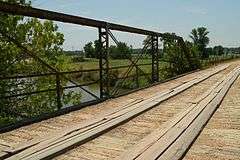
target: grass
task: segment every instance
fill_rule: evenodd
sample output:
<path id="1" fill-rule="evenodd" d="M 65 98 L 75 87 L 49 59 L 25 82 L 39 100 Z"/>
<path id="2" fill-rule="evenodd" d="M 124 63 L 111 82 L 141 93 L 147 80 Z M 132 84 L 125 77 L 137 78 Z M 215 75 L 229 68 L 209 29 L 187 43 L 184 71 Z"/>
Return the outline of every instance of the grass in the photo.
<path id="1" fill-rule="evenodd" d="M 98 69 L 99 67 L 99 60 L 97 59 L 91 58 L 93 59 L 87 59 L 83 62 L 74 63 L 72 64 L 74 69 L 76 70 L 81 69 Z M 124 66 L 129 65 L 131 64 L 130 60 L 124 59 L 115 59 L 113 60 L 109 60 L 109 63 L 110 67 Z M 142 64 L 151 63 L 151 59 L 140 59 L 138 62 L 138 64 Z"/>
<path id="2" fill-rule="evenodd" d="M 91 58 L 93 59 L 87 59 L 83 62 L 72 63 L 72 70 L 79 70 L 98 69 L 99 67 L 99 59 L 95 59 Z M 143 74 L 149 74 L 147 75 L 150 79 L 151 77 L 152 67 L 151 62 L 153 61 L 150 58 L 146 59 L 140 59 L 137 64 L 151 64 L 149 65 L 139 66 L 139 67 L 144 73 L 140 72 L 136 72 L 136 67 L 134 67 L 128 75 L 129 76 L 134 76 Z M 127 68 L 122 68 L 110 70 L 109 73 L 109 78 L 112 86 L 116 83 L 116 79 L 124 77 L 126 72 L 129 68 L 130 67 L 125 67 Z M 98 70 L 93 72 L 85 72 L 78 76 L 78 81 L 84 83 L 88 82 L 97 81 L 99 78 L 99 74 Z M 224 56 L 212 57 L 208 58 L 210 59 L 205 60 L 201 60 L 202 66 L 203 68 L 210 65 L 223 61 L 234 58 L 236 58 L 232 55 L 222 55 Z M 131 61 L 127 59 L 110 59 L 109 61 L 110 67 L 127 66 L 131 64 Z M 169 64 L 166 62 L 160 61 L 159 64 L 159 79 L 162 80 L 166 79 L 166 70 L 164 70 L 165 66 Z M 129 77 L 131 78 L 127 78 L 127 84 L 125 84 L 123 88 L 135 88 L 136 86 L 131 83 L 136 83 L 136 77 Z M 140 76 L 139 79 L 140 86 L 142 86 L 141 83 L 145 84 L 148 82 L 144 82 L 148 79 L 144 76 Z"/>

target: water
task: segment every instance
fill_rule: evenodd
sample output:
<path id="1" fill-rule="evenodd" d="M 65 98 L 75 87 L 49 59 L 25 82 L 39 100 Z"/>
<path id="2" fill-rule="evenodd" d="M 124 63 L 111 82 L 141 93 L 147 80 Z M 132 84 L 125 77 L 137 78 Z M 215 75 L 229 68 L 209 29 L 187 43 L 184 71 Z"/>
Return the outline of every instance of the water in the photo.
<path id="1" fill-rule="evenodd" d="M 75 93 L 81 93 L 81 99 L 80 103 L 88 102 L 94 100 L 95 100 L 97 99 L 79 87 L 75 87 L 77 88 L 73 88 L 65 90 L 65 94 L 66 93 L 73 91 Z M 97 84 L 93 84 L 95 85 L 87 86 L 83 86 L 81 87 L 88 91 L 99 97 L 100 97 L 100 92 L 99 85 Z M 65 104 L 63 108 L 69 107 L 73 105 L 74 104 Z M 68 81 L 67 86 L 73 86 L 74 84 L 73 85 L 70 81 L 69 83 Z"/>

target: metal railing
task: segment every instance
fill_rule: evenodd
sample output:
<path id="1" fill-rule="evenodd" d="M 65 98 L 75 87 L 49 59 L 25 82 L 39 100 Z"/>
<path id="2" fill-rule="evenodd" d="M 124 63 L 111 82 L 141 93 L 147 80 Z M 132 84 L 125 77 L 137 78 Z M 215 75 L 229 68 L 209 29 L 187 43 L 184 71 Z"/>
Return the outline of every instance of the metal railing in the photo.
<path id="1" fill-rule="evenodd" d="M 19 15 L 68 23 L 84 26 L 94 27 L 98 30 L 98 34 L 100 46 L 99 53 L 100 53 L 98 69 L 92 69 L 72 71 L 60 71 L 50 65 L 40 58 L 35 53 L 6 33 L 1 31 L 1 35 L 17 46 L 24 53 L 50 70 L 52 72 L 43 73 L 39 73 L 26 75 L 0 76 L 0 81 L 9 80 L 17 80 L 32 78 L 53 77 L 51 83 L 54 83 L 53 87 L 45 89 L 26 92 L 21 92 L 13 94 L 1 93 L 0 98 L 1 100 L 19 97 L 35 95 L 49 92 L 53 92 L 55 94 L 56 108 L 54 112 L 65 110 L 69 111 L 71 107 L 66 110 L 63 96 L 63 91 L 71 89 L 79 89 L 93 98 L 91 102 L 95 101 L 99 102 L 121 94 L 125 91 L 142 87 L 141 83 L 141 77 L 144 81 L 148 81 L 142 86 L 146 86 L 160 82 L 159 75 L 159 41 L 172 40 L 176 41 L 182 48 L 187 59 L 190 59 L 188 48 L 185 45 L 183 38 L 176 35 L 175 34 L 163 33 L 127 26 L 87 18 L 59 13 L 46 10 L 2 2 L 0 2 L 0 12 L 15 15 Z M 111 31 L 117 31 L 138 34 L 148 36 L 150 36 L 149 42 L 142 48 L 141 52 L 135 57 L 127 59 L 131 65 L 111 67 L 109 61 L 109 42 L 111 38 L 118 46 L 118 41 Z M 98 75 L 96 79 L 88 81 L 80 81 L 72 75 L 77 74 L 83 74 L 86 73 L 94 73 Z M 139 64 L 139 59 L 143 58 L 143 55 L 148 53 L 150 53 L 152 62 L 145 64 Z M 90 86 L 93 85 L 98 85 L 100 94 L 98 95 L 85 88 L 86 86 Z M 124 70 L 121 74 L 111 77 L 114 70 Z M 151 73 L 146 73 L 141 67 L 145 66 L 150 66 Z M 124 84 L 129 82 L 134 83 L 134 86 L 127 90 Z M 68 81 L 72 85 L 65 85 Z M 37 115 L 46 114 L 44 113 L 40 113 Z M 25 116 L 24 114 L 20 114 L 21 116 Z M 127 79 L 132 79 L 128 81 Z"/>

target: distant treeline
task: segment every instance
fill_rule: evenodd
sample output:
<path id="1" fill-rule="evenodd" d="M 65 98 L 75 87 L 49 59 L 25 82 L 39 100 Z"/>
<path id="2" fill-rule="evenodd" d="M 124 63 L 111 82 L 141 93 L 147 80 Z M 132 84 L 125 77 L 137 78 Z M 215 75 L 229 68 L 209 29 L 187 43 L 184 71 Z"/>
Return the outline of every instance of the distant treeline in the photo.
<path id="1" fill-rule="evenodd" d="M 240 47 L 236 48 L 227 48 L 220 45 L 218 46 L 206 48 L 208 54 L 211 55 L 216 55 L 231 54 L 240 54 Z"/>
<path id="2" fill-rule="evenodd" d="M 125 59 L 127 58 L 136 56 L 136 55 L 141 53 L 142 49 L 140 48 L 134 49 L 130 47 L 129 47 L 125 44 L 123 44 L 120 48 L 116 46 L 110 46 L 110 58 L 115 59 Z M 93 46 L 91 47 L 89 42 L 88 47 L 89 48 L 85 48 L 86 50 L 65 51 L 64 52 L 67 56 L 71 56 L 74 63 L 75 62 L 83 62 L 87 60 L 84 58 L 99 58 L 99 53 Z M 240 54 L 240 47 L 233 48 L 229 48 L 223 47 L 220 45 L 219 46 L 211 47 L 206 48 L 206 53 L 207 57 L 217 55 L 215 56 L 220 56 L 226 54 Z M 151 58 L 150 52 L 150 50 L 148 54 L 143 56 L 142 58 Z M 163 49 L 159 49 L 160 57 L 163 57 Z"/>

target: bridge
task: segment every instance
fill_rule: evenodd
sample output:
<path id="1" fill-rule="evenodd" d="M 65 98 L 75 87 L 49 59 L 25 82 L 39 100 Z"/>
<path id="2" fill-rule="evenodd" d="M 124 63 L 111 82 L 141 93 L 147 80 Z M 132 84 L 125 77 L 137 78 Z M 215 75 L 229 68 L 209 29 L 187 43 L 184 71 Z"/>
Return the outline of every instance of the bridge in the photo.
<path id="1" fill-rule="evenodd" d="M 0 135 L 1 141 L 1 157 L 9 159 L 44 159 L 48 158 L 63 159 L 173 159 L 211 159 L 238 159 L 240 154 L 239 145 L 239 135 L 240 84 L 240 60 L 235 61 L 222 64 L 186 75 L 167 82 L 95 105 L 87 107 L 83 109 L 60 116 L 26 126 Z"/>
<path id="2" fill-rule="evenodd" d="M 88 103 L 84 107 L 81 105 L 70 108 L 62 108 L 60 77 L 68 78 L 77 88 L 87 85 L 79 84 L 65 75 L 78 72 L 91 72 L 97 70 L 61 72 L 50 66 L 41 59 L 35 56 L 34 52 L 30 50 L 6 34 L 6 37 L 27 53 L 27 54 L 51 69 L 54 73 L 40 74 L 36 75 L 1 77 L 1 79 L 5 79 L 52 75 L 56 76 L 56 91 L 59 110 L 52 115 L 21 123 L 13 127 L 6 127 L 0 137 L 0 159 L 82 159 L 86 160 L 115 159 L 123 160 L 144 159 L 150 160 L 163 159 L 189 159 L 238 159 L 240 155 L 240 118 L 240 63 L 238 59 L 216 64 L 201 70 L 195 70 L 164 81 L 159 81 L 158 41 L 160 37 L 164 40 L 169 39 L 176 41 L 185 50 L 185 54 L 188 55 L 187 49 L 182 38 L 178 36 L 161 33 L 99 21 L 28 7 L 7 4 L 0 2 L 0 11 L 8 13 L 78 24 L 98 28 L 101 45 L 101 54 L 98 71 L 100 76 L 100 97 L 86 90 L 91 95 L 96 98 L 96 101 Z M 138 59 L 130 60 L 131 64 L 121 80 L 126 78 L 134 66 L 146 78 L 151 78 L 151 85 L 117 96 L 117 87 L 111 88 L 108 81 L 109 70 L 114 69 L 109 67 L 107 52 L 110 38 L 119 43 L 110 30 L 115 30 L 151 36 L 152 70 L 150 77 L 143 72 L 137 63 Z"/>

